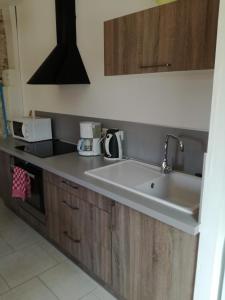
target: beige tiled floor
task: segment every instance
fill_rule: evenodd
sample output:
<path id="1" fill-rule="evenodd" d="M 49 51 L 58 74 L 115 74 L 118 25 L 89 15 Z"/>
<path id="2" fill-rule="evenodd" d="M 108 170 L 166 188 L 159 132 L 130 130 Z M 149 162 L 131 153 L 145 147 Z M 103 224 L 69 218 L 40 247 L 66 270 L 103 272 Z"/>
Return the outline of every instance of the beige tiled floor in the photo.
<path id="1" fill-rule="evenodd" d="M 113 297 L 54 247 L 3 205 L 0 198 L 0 300 L 117 300 Z"/>

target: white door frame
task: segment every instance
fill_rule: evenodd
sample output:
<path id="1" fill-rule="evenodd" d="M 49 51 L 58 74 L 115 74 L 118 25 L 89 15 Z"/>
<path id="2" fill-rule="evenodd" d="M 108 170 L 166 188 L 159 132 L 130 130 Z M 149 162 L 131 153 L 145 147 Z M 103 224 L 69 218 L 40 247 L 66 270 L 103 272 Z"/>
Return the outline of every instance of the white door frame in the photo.
<path id="1" fill-rule="evenodd" d="M 213 93 L 211 117 L 210 128 L 208 152 L 206 161 L 205 176 L 205 182 L 203 190 L 202 213 L 200 231 L 200 238 L 196 278 L 195 287 L 194 300 L 221 300 L 224 270 L 224 264 L 225 218 L 225 0 L 221 0 L 220 4 L 219 25 L 218 29 L 217 48 L 214 82 Z"/>

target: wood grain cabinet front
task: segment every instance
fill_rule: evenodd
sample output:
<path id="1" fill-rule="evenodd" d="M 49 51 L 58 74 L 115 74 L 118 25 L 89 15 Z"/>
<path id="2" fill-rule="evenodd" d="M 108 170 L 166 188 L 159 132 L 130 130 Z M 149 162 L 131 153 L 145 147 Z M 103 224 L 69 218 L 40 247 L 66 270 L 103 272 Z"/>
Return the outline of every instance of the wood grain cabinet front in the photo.
<path id="1" fill-rule="evenodd" d="M 105 75 L 117 75 L 158 72 L 179 71 L 191 70 L 210 69 L 214 67 L 216 43 L 219 4 L 219 0 L 180 0 L 169 4 L 159 6 L 126 16 L 111 20 L 105 22 L 104 29 L 105 51 Z"/>
<path id="2" fill-rule="evenodd" d="M 69 190 L 45 180 L 45 193 L 49 238 L 55 242 L 62 249 L 82 265 L 91 274 L 95 276 L 121 299 L 132 300 L 191 300 L 193 296 L 198 240 L 198 236 L 192 236 L 118 203 L 84 188 L 82 193 L 83 197 L 79 197 Z"/>
<path id="3" fill-rule="evenodd" d="M 187 234 L 140 213 L 132 209 L 116 203 L 114 213 L 114 222 L 115 226 L 113 231 L 112 246 L 112 257 L 113 289 L 125 299 L 134 300 L 192 300 L 195 276 L 196 261 L 198 242 L 198 237 L 191 236 Z"/>
<path id="4" fill-rule="evenodd" d="M 111 199 L 103 198 L 99 195 L 99 200 L 97 196 L 88 190 L 81 194 L 86 196 L 82 197 L 74 193 L 73 187 L 69 188 L 69 186 L 65 189 L 60 185 L 58 181 L 56 186 L 56 181 L 48 180 L 49 176 L 45 177 L 45 197 L 49 238 L 56 243 L 67 253 L 73 257 L 83 265 L 87 269 L 94 274 L 100 279 L 106 283 L 111 284 L 111 234 L 111 215 L 107 210 L 112 203 Z M 95 197 L 90 202 L 90 194 L 91 194 Z M 98 206 L 106 208 L 106 211 L 98 207 Z M 103 204 L 104 201 L 111 203 L 109 204 Z"/>
<path id="5" fill-rule="evenodd" d="M 77 258 L 80 262 L 94 274 L 106 283 L 111 285 L 111 219 L 111 215 L 108 213 L 96 207 L 84 200 L 81 200 L 80 203 L 79 221 L 80 237 L 80 242 L 78 245 L 74 244 L 73 252 L 73 256 Z"/>

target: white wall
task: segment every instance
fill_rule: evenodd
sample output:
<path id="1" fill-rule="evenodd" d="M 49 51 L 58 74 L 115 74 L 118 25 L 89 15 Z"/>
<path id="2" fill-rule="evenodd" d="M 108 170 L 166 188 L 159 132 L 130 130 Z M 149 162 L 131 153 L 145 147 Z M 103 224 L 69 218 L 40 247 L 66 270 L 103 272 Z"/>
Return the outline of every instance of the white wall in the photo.
<path id="1" fill-rule="evenodd" d="M 92 83 L 90 86 L 28 86 L 26 83 L 56 44 L 54 0 L 23 0 L 18 6 L 18 15 L 21 59 L 25 108 L 26 111 L 33 109 L 64 113 L 100 117 L 124 120 L 186 128 L 208 130 L 212 87 L 213 71 L 181 72 L 108 77 L 104 77 L 104 54 L 103 31 L 103 22 L 108 19 L 144 9 L 153 5 L 153 0 L 77 0 L 77 17 L 78 45 Z"/>

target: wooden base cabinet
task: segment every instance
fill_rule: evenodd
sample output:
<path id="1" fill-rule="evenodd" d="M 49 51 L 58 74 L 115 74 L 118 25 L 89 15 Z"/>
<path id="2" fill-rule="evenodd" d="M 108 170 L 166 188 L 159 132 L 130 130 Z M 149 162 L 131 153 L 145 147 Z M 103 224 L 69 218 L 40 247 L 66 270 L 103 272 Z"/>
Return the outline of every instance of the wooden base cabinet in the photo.
<path id="1" fill-rule="evenodd" d="M 198 238 L 187 234 L 162 223 L 122 205 L 116 203 L 113 214 L 113 220 L 114 227 L 112 239 L 112 275 L 113 289 L 125 299 L 130 300 L 192 300 L 195 275 L 197 249 L 198 245 Z"/>
<path id="2" fill-rule="evenodd" d="M 67 188 L 64 189 L 58 184 L 60 181 L 58 176 L 53 184 L 51 181 L 45 181 L 45 193 L 46 207 L 48 219 L 48 224 L 49 238 L 56 243 L 67 253 L 73 257 L 83 265 L 87 269 L 101 280 L 111 286 L 111 265 L 112 261 L 111 254 L 111 215 L 110 210 L 112 205 L 112 201 L 99 195 L 99 198 L 97 194 L 77 186 L 78 189 L 82 190 L 82 193 L 74 193 L 74 185 L 70 187 L 70 183 L 67 181 Z M 94 198 L 89 196 L 93 194 Z"/>
<path id="3" fill-rule="evenodd" d="M 49 237 L 62 249 L 82 265 L 87 270 L 118 296 L 119 299 L 132 300 L 192 300 L 195 274 L 198 241 L 198 237 L 189 235 L 154 219 L 79 186 L 71 188 L 68 181 L 65 190 L 60 183 L 60 177 L 53 180 L 45 180 L 45 195 Z"/>

